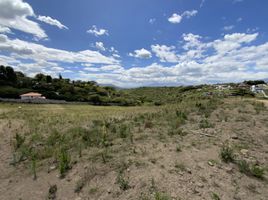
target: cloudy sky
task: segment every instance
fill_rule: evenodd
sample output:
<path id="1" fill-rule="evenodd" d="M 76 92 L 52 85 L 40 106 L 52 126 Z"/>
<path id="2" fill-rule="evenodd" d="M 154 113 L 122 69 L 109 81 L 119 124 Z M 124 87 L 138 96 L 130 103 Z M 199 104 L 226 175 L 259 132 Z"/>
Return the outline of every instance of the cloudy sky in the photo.
<path id="1" fill-rule="evenodd" d="M 112 84 L 123 87 L 152 86 L 166 86 L 243 81 L 247 79 L 268 79 L 268 0 L 137 0 L 133 1 L 127 0 L 47 0 L 43 1 L 29 0 L 0 0 L 0 65 L 9 65 L 31 76 L 39 72 L 56 76 L 60 73 L 66 78 L 85 80 L 93 80 L 105 84 Z"/>

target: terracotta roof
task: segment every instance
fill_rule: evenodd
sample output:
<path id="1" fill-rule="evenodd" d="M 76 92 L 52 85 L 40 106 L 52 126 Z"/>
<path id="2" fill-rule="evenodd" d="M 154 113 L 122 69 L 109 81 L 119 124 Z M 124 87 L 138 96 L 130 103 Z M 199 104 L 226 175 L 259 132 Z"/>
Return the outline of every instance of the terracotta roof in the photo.
<path id="1" fill-rule="evenodd" d="M 31 93 L 28 93 L 20 95 L 21 96 L 36 96 L 37 97 L 42 96 L 42 94 L 33 92 L 29 92 Z"/>

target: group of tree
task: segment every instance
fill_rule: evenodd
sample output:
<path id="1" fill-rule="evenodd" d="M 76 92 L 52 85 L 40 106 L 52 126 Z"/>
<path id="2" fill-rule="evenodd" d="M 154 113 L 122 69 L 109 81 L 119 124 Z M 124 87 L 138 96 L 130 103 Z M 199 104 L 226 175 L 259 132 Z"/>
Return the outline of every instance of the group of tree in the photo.
<path id="1" fill-rule="evenodd" d="M 121 105 L 135 105 L 139 102 L 129 99 L 131 100 L 125 98 L 121 91 L 119 91 L 112 87 L 108 86 L 104 87 L 100 86 L 94 81 L 86 81 L 76 80 L 76 81 L 64 78 L 60 74 L 58 78 L 54 78 L 49 75 L 41 74 L 43 73 L 36 74 L 33 78 L 27 76 L 23 73 L 18 71 L 14 71 L 13 67 L 7 66 L 0 66 L 0 97 L 5 98 L 20 98 L 21 94 L 29 92 L 39 92 L 44 96 L 49 99 L 84 102 L 89 102 L 98 105 L 118 104 Z"/>

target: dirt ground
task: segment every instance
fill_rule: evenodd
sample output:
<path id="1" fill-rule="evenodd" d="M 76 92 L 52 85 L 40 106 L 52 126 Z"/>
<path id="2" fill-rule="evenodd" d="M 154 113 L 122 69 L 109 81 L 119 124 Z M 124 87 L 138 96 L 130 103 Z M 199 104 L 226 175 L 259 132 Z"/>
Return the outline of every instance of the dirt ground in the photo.
<path id="1" fill-rule="evenodd" d="M 10 122 L 10 118 L 2 114 L 17 110 L 11 106 L 7 108 L 3 105 L 0 109 L 1 116 L 0 121 L 0 199 L 7 200 L 34 200 L 45 199 L 78 200 L 90 199 L 103 200 L 120 199 L 118 200 L 135 199 L 145 200 L 150 199 L 165 200 L 169 199 L 198 200 L 218 199 L 227 200 L 268 200 L 268 178 L 267 174 L 268 158 L 268 111 L 265 107 L 260 110 L 256 109 L 249 100 L 228 99 L 209 116 L 209 121 L 213 126 L 206 128 L 199 128 L 200 116 L 195 113 L 188 114 L 187 122 L 181 127 L 186 134 L 171 136 L 166 135 L 166 126 L 151 126 L 143 129 L 135 128 L 133 137 L 134 142 L 130 143 L 120 138 L 115 140 L 109 150 L 111 158 L 104 163 L 99 155 L 99 149 L 93 147 L 82 151 L 82 158 L 76 155 L 72 157 L 72 167 L 64 178 L 60 178 L 59 173 L 50 158 L 37 166 L 37 179 L 33 180 L 30 165 L 25 161 L 18 165 L 12 165 L 13 153 L 12 140 L 17 132 L 26 132 L 27 127 L 23 126 L 24 120 L 15 119 Z M 240 172 L 236 163 L 224 163 L 219 156 L 222 146 L 227 142 L 231 145 L 237 158 L 241 158 L 251 163 L 256 163 L 265 168 L 265 173 L 262 179 Z M 50 196 L 49 189 L 56 184 L 57 190 Z M 124 179 L 118 179 L 120 172 Z"/>

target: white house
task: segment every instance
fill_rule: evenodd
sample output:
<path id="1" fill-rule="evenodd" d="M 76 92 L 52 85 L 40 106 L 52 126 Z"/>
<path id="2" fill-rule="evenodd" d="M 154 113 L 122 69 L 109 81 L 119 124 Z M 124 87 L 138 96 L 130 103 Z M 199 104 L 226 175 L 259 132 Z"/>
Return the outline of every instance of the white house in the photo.
<path id="1" fill-rule="evenodd" d="M 260 84 L 258 85 L 252 85 L 250 89 L 252 92 L 257 93 L 263 93 L 263 91 L 268 87 L 266 85 Z"/>
<path id="2" fill-rule="evenodd" d="M 31 93 L 28 93 L 20 95 L 21 99 L 24 100 L 41 99 L 45 99 L 47 98 L 41 95 L 43 94 L 33 92 L 29 92 Z"/>

